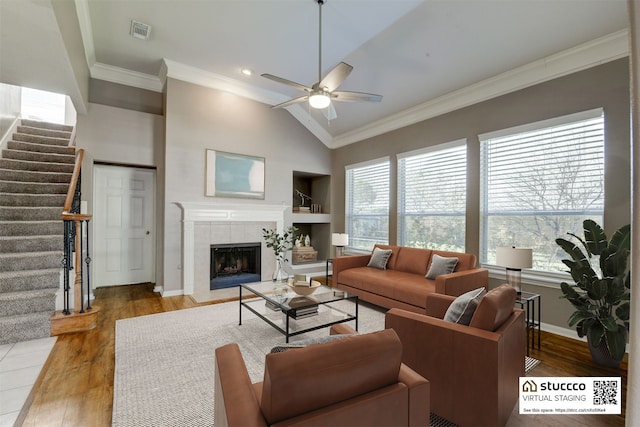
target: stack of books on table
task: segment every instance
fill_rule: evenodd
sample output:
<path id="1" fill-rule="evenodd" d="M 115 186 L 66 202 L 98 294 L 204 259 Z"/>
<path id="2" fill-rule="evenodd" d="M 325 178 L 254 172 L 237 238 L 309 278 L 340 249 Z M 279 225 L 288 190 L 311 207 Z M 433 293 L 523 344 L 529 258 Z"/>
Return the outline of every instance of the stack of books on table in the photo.
<path id="1" fill-rule="evenodd" d="M 295 319 L 300 319 L 313 316 L 318 314 L 318 307 L 319 306 L 315 305 L 313 306 L 303 307 L 301 308 L 293 309 L 291 313 L 291 317 Z"/>
<path id="2" fill-rule="evenodd" d="M 313 300 L 306 297 L 295 297 L 290 300 L 288 305 L 292 310 L 290 311 L 291 317 L 295 319 L 299 319 L 312 316 L 318 314 L 318 304 L 314 303 Z"/>
<path id="3" fill-rule="evenodd" d="M 311 207 L 297 206 L 293 208 L 293 212 L 306 213 L 310 213 L 311 211 Z"/>

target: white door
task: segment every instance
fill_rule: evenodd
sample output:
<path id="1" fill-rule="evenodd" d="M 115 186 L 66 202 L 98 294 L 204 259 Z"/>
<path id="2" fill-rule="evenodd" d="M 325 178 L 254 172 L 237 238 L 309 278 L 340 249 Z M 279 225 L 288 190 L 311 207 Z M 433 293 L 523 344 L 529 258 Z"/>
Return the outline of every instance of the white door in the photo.
<path id="1" fill-rule="evenodd" d="M 155 170 L 129 167 L 94 165 L 93 219 L 94 239 L 92 259 L 94 283 L 96 287 L 151 282 L 155 282 Z"/>

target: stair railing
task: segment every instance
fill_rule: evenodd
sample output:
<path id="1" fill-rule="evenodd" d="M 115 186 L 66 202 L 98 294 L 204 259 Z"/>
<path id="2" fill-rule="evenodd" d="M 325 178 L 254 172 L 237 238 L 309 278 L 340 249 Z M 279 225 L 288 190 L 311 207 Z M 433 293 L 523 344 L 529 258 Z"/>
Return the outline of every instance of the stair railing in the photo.
<path id="1" fill-rule="evenodd" d="M 62 265 L 64 270 L 63 303 L 63 314 L 71 314 L 70 300 L 71 284 L 70 273 L 75 269 L 75 276 L 73 285 L 74 299 L 73 310 L 77 313 L 83 313 L 91 308 L 90 264 L 91 260 L 89 252 L 89 222 L 92 218 L 92 215 L 80 213 L 81 187 L 81 169 L 84 153 L 83 148 L 76 151 L 75 165 L 61 216 L 64 223 L 64 245 Z M 83 286 L 86 282 L 86 305 Z M 86 265 L 86 271 L 82 267 L 83 261 Z M 74 261 L 72 264 L 72 256 L 76 256 Z"/>

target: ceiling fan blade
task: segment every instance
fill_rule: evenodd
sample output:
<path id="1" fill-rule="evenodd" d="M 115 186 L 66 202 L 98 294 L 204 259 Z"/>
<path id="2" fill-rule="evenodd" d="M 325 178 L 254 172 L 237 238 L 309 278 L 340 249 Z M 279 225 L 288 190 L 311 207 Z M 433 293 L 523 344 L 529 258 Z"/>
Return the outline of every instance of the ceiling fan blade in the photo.
<path id="1" fill-rule="evenodd" d="M 261 76 L 276 82 L 284 84 L 295 88 L 303 91 L 310 92 L 313 90 L 312 89 L 308 87 L 303 85 L 283 78 L 269 74 L 265 73 L 261 75 Z"/>
<path id="2" fill-rule="evenodd" d="M 282 103 L 272 106 L 273 109 L 279 108 L 283 108 L 288 106 L 291 105 L 305 101 L 309 98 L 308 95 L 307 95 L 291 99 Z"/>
<path id="3" fill-rule="evenodd" d="M 323 114 L 328 121 L 333 120 L 337 118 L 337 114 L 335 109 L 333 105 L 333 103 L 330 103 L 328 107 L 321 110 Z"/>
<path id="4" fill-rule="evenodd" d="M 334 100 L 346 102 L 381 102 L 382 98 L 382 95 L 372 94 L 359 92 L 343 91 L 338 91 L 330 93 Z"/>
<path id="5" fill-rule="evenodd" d="M 326 88 L 327 91 L 331 92 L 338 88 L 342 82 L 346 79 L 353 69 L 352 66 L 343 62 L 341 62 L 333 68 L 319 83 L 319 88 L 321 89 Z"/>

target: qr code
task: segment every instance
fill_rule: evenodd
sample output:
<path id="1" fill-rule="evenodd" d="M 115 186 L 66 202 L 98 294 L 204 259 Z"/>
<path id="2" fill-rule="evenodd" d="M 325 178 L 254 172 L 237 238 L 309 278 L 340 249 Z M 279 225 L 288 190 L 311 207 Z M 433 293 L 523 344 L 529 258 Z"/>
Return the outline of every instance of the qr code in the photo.
<path id="1" fill-rule="evenodd" d="M 593 405 L 617 405 L 618 381 L 614 380 L 603 381 L 597 380 L 593 382 L 594 390 Z"/>

